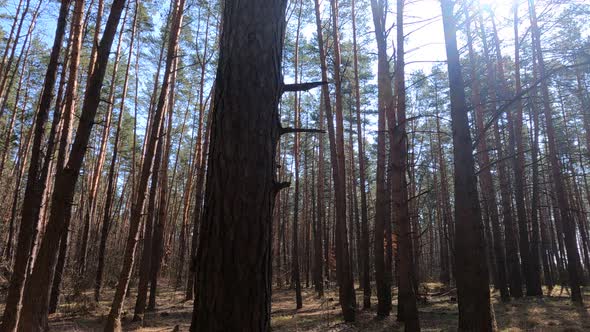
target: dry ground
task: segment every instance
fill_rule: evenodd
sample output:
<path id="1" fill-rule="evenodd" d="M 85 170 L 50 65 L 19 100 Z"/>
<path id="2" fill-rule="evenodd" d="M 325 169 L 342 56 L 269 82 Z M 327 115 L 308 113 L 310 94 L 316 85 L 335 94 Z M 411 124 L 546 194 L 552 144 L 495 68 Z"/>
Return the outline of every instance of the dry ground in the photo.
<path id="1" fill-rule="evenodd" d="M 272 331 L 399 331 L 403 326 L 395 321 L 395 314 L 385 319 L 376 319 L 374 309 L 358 311 L 356 324 L 343 324 L 337 300 L 337 293 L 335 289 L 329 290 L 324 299 L 317 299 L 312 289 L 305 289 L 303 295 L 304 309 L 294 310 L 294 294 L 292 290 L 283 289 L 274 291 L 272 307 Z M 555 288 L 550 297 L 518 299 L 505 304 L 499 302 L 497 293 L 493 292 L 493 306 L 499 331 L 590 331 L 590 289 L 585 292 L 586 305 L 582 308 L 574 306 L 569 302 L 567 292 Z M 192 309 L 192 303 L 183 301 L 183 292 L 165 288 L 159 295 L 159 309 L 155 312 L 147 313 L 143 323 L 131 323 L 134 301 L 134 293 L 126 302 L 123 324 L 126 331 L 173 331 L 178 325 L 178 331 L 188 331 Z M 104 294 L 105 301 L 95 304 L 91 299 L 91 293 L 75 296 L 66 294 L 61 302 L 59 313 L 50 317 L 50 328 L 55 331 L 100 331 L 104 317 L 108 314 L 112 291 Z M 419 304 L 421 324 L 423 331 L 454 331 L 457 327 L 457 306 L 454 293 L 442 289 L 436 284 L 428 284 L 420 291 L 425 294 Z M 362 299 L 362 294 L 359 290 L 358 297 L 359 304 Z M 0 310 L 4 310 L 1 303 Z M 394 314 L 396 309 L 394 301 Z M 377 301 L 374 297 L 373 304 Z"/>

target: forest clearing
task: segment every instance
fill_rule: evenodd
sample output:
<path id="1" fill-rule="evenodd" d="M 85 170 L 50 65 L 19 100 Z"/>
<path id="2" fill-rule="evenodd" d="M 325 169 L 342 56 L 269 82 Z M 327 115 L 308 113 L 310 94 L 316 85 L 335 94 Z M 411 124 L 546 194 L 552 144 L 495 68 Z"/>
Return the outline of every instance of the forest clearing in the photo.
<path id="1" fill-rule="evenodd" d="M 333 331 L 590 331 L 590 2 L 583 0 L 0 0 L 0 332 L 83 331 L 179 331 L 202 332 Z"/>

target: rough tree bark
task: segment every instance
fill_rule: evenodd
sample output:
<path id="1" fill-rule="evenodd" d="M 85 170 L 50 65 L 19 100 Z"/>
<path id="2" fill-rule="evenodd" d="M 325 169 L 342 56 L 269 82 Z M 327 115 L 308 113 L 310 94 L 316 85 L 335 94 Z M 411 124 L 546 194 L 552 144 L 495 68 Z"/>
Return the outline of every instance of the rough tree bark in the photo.
<path id="1" fill-rule="evenodd" d="M 285 12 L 287 0 L 275 1 L 252 0 L 245 2 L 226 2 L 223 11 L 223 23 L 215 91 L 213 102 L 212 128 L 204 206 L 199 245 L 197 253 L 196 290 L 199 297 L 195 302 L 191 331 L 270 331 L 271 265 L 271 236 L 273 208 L 276 192 L 285 186 L 276 182 L 276 148 L 281 132 L 278 114 L 278 107 L 283 85 L 281 80 L 282 38 L 285 28 Z"/>

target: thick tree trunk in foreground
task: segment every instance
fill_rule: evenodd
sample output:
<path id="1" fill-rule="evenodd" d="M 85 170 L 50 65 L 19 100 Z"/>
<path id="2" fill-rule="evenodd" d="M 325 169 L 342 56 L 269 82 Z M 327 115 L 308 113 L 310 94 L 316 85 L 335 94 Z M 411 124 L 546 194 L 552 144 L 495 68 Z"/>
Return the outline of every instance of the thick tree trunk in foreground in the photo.
<path id="1" fill-rule="evenodd" d="M 455 165 L 455 218 L 456 222 L 455 251 L 456 269 L 461 272 L 456 274 L 459 311 L 459 329 L 466 331 L 492 331 L 494 326 L 491 310 L 488 269 L 485 257 L 485 245 L 477 185 L 472 150 L 472 142 L 467 114 L 468 110 L 465 98 L 465 91 L 456 39 L 456 22 L 454 17 L 453 2 L 449 0 L 441 0 L 442 14 L 444 27 L 450 88 L 451 108 Z"/>
<path id="2" fill-rule="evenodd" d="M 196 281 L 198 298 L 195 302 L 191 331 L 270 331 L 271 265 L 271 234 L 273 209 L 276 193 L 282 186 L 276 182 L 276 149 L 281 129 L 278 116 L 278 105 L 282 91 L 281 73 L 282 39 L 285 27 L 285 17 L 286 1 L 273 1 L 252 0 L 241 2 L 226 2 L 223 12 L 223 25 L 215 91 L 210 150 L 208 162 L 207 183 L 197 259 Z"/>

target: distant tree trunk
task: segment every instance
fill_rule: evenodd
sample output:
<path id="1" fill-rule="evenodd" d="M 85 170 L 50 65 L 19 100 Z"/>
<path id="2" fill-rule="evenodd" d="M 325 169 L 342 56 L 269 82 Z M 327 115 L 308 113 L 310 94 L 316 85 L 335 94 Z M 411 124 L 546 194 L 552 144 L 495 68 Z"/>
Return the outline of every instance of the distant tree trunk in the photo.
<path id="1" fill-rule="evenodd" d="M 44 81 L 43 90 L 35 120 L 35 128 L 23 203 L 15 262 L 6 299 L 6 304 L 0 329 L 4 331 L 14 331 L 19 321 L 19 308 L 23 294 L 27 268 L 38 220 L 36 218 L 37 212 L 40 208 L 40 203 L 44 189 L 39 177 L 42 157 L 41 151 L 45 132 L 45 126 L 53 97 L 53 91 L 56 79 L 60 52 L 65 32 L 70 2 L 66 0 L 61 2 L 54 41 Z"/>
<path id="2" fill-rule="evenodd" d="M 65 221 L 71 211 L 73 198 L 77 181 L 94 122 L 95 117 L 100 101 L 100 93 L 108 62 L 110 52 L 125 2 L 124 0 L 115 0 L 112 5 L 104 34 L 98 47 L 96 69 L 89 78 L 76 136 L 65 168 L 56 175 L 55 190 L 52 197 L 50 218 L 39 251 L 36 263 L 28 280 L 23 301 L 22 317 L 19 327 L 19 331 L 38 331 L 47 329 L 47 315 L 50 285 L 52 281 L 59 247 L 58 239 L 64 231 Z"/>
<path id="3" fill-rule="evenodd" d="M 199 99 L 199 121 L 195 145 L 194 160 L 194 165 L 192 171 L 197 173 L 197 178 L 194 197 L 196 198 L 194 215 L 192 219 L 193 223 L 188 227 L 192 226 L 192 232 L 190 252 L 191 263 L 196 254 L 198 235 L 198 229 L 201 218 L 203 196 L 206 166 L 206 155 L 208 148 L 209 139 L 208 135 L 209 129 L 209 115 L 205 116 L 206 104 L 204 93 L 205 80 L 207 65 L 210 58 L 208 51 L 209 29 L 210 24 L 207 24 L 203 53 L 200 57 L 201 68 L 200 66 Z M 189 271 L 187 280 L 185 298 L 189 300 L 193 299 L 194 287 L 195 282 L 194 277 L 194 269 L 189 267 Z M 189 194 L 185 199 L 186 209 L 190 207 L 190 201 L 193 196 Z M 188 210 L 186 210 L 186 220 L 188 225 Z M 203 142 L 203 133 L 205 130 L 205 142 Z M 207 21 L 208 23 L 211 15 L 207 15 Z M 213 87 L 209 95 L 213 96 Z M 221 24 L 216 28 L 221 30 Z M 184 269 L 180 265 L 179 270 Z M 181 265 L 185 262 L 181 260 Z"/>
<path id="4" fill-rule="evenodd" d="M 3 54 L 2 58 L 0 61 L 0 81 L 4 80 L 4 75 L 7 75 L 10 68 L 6 65 L 8 61 L 8 55 L 11 50 L 17 46 L 18 39 L 20 36 L 19 32 L 15 35 L 16 29 L 21 29 L 19 22 L 19 18 L 25 16 L 21 16 L 21 10 L 23 6 L 24 0 L 19 0 L 18 4 L 15 11 L 11 26 L 10 31 L 6 40 L 5 48 Z M 25 5 L 27 10 L 30 5 L 30 1 L 28 0 Z M 0 110 L 0 119 L 3 114 L 3 110 Z M 0 96 L 0 98 L 4 98 L 6 96 Z"/>
<path id="5" fill-rule="evenodd" d="M 485 107 L 481 95 L 480 81 L 474 78 L 478 75 L 474 49 L 473 48 L 473 37 L 471 34 L 469 14 L 466 7 L 466 17 L 468 17 L 466 27 L 468 42 L 470 65 L 472 99 L 472 103 L 475 109 L 476 126 L 478 135 L 477 146 L 477 151 L 480 170 L 480 184 L 482 192 L 484 208 L 488 217 L 490 218 L 493 235 L 493 245 L 496 270 L 495 279 L 495 288 L 499 289 L 502 301 L 509 301 L 509 292 L 506 271 L 506 258 L 505 258 L 503 241 L 499 218 L 497 196 L 493 181 L 491 170 L 492 166 L 489 154 L 484 116 L 485 112 Z"/>
<path id="6" fill-rule="evenodd" d="M 175 99 L 176 75 L 179 61 L 175 61 L 173 73 L 171 80 L 171 87 L 168 102 L 168 128 L 166 132 L 166 143 L 164 149 L 159 178 L 160 183 L 159 188 L 159 196 L 158 213 L 155 217 L 153 234 L 152 239 L 152 248 L 150 269 L 149 273 L 150 293 L 147 310 L 151 311 L 155 310 L 156 304 L 156 297 L 158 276 L 161 268 L 161 264 L 163 253 L 163 246 L 164 234 L 167 222 L 168 212 L 168 162 L 170 158 L 170 152 L 172 141 L 173 118 Z"/>
<path id="7" fill-rule="evenodd" d="M 294 173 L 294 191 L 293 210 L 292 233 L 292 257 L 291 274 L 292 282 L 295 288 L 296 308 L 299 309 L 303 307 L 301 292 L 300 270 L 299 263 L 300 259 L 299 252 L 300 251 L 298 238 L 299 234 L 299 208 L 300 192 L 299 169 L 300 165 L 299 150 L 299 134 L 295 132 L 293 145 Z M 299 77 L 299 38 L 301 22 L 301 15 L 303 2 L 300 0 L 298 13 L 294 55 L 294 83 L 297 84 Z M 298 93 L 294 92 L 294 128 L 300 128 L 300 114 L 298 97 Z"/>
<path id="8" fill-rule="evenodd" d="M 451 0 L 441 0 L 442 14 L 444 28 L 449 78 L 455 166 L 455 219 L 456 223 L 455 250 L 456 270 L 461 272 L 456 274 L 459 309 L 459 329 L 467 331 L 493 331 L 493 322 L 490 301 L 490 295 L 488 275 L 488 269 L 485 257 L 485 245 L 477 187 L 472 150 L 472 141 L 470 133 L 465 96 L 464 83 L 461 71 L 461 65 L 457 46 L 456 31 L 456 23 L 453 10 L 454 4 Z"/>
<path id="9" fill-rule="evenodd" d="M 201 224 L 203 215 L 202 214 L 203 209 L 204 191 L 207 168 L 207 157 L 209 149 L 211 124 L 213 117 L 211 113 L 213 109 L 213 103 L 211 103 L 210 108 L 205 121 L 204 137 L 204 141 L 202 145 L 200 155 L 201 155 L 199 168 L 197 174 L 197 179 L 195 189 L 195 210 L 193 213 L 192 232 L 191 245 L 191 266 L 189 270 L 189 277 L 187 283 L 187 288 L 185 296 L 187 300 L 193 299 L 195 288 L 195 272 L 196 267 L 194 263 L 198 246 L 198 231 Z M 214 94 L 214 87 L 212 90 L 212 94 Z M 204 112 L 204 105 L 201 111 Z"/>
<path id="10" fill-rule="evenodd" d="M 324 150 L 325 142 L 323 135 L 320 135 L 318 139 L 318 170 L 317 187 L 318 193 L 317 210 L 318 212 L 316 236 L 314 243 L 315 254 L 316 282 L 316 290 L 320 299 L 324 294 L 324 284 L 323 273 L 324 259 L 322 249 L 326 252 L 328 247 L 328 243 L 322 244 L 323 237 L 327 240 L 328 236 L 324 231 L 324 227 L 327 223 L 326 215 L 325 194 L 324 184 L 325 178 Z M 327 72 L 326 57 L 324 46 L 323 33 L 320 11 L 320 5 L 319 0 L 314 0 L 314 4 L 317 34 L 322 81 L 327 82 L 328 78 Z M 326 84 L 321 87 L 320 115 L 318 120 L 320 129 L 323 130 L 325 121 L 325 110 L 331 107 L 329 88 Z M 329 263 L 326 258 L 325 263 L 326 269 Z"/>
<path id="11" fill-rule="evenodd" d="M 498 111 L 497 98 L 508 99 L 508 93 L 507 89 L 498 88 L 498 80 L 503 80 L 503 70 L 494 70 L 487 40 L 486 31 L 483 20 L 483 16 L 480 12 L 479 18 L 484 58 L 485 62 L 488 85 L 488 107 L 493 115 L 493 128 L 494 140 L 498 163 L 498 171 L 500 187 L 500 198 L 502 209 L 502 218 L 505 229 L 505 239 L 506 261 L 509 274 L 510 291 L 510 295 L 517 298 L 523 296 L 521 272 L 521 268 L 519 260 L 519 255 L 513 218 L 510 178 L 506 166 L 501 135 L 499 125 L 501 114 L 496 114 Z M 525 259 L 528 259 L 528 234 L 525 232 L 526 242 L 520 245 L 526 247 Z M 498 61 L 502 61 L 501 52 Z M 497 68 L 502 67 L 499 62 Z M 525 270 L 528 272 L 528 265 Z M 491 22 L 495 24 L 493 18 Z M 511 119 L 508 124 L 511 125 Z"/>
<path id="12" fill-rule="evenodd" d="M 436 102 L 436 123 L 438 146 L 437 156 L 440 176 L 440 181 L 439 198 L 441 202 L 440 205 L 440 212 L 442 220 L 441 230 L 441 243 L 440 247 L 441 253 L 441 264 L 440 279 L 443 284 L 449 285 L 451 281 L 451 261 L 453 256 L 452 243 L 451 239 L 454 235 L 452 224 L 452 214 L 450 205 L 449 188 L 447 177 L 446 165 L 443 146 L 442 143 L 442 135 L 440 123 L 440 119 L 438 105 L 438 90 L 435 84 Z"/>
<path id="13" fill-rule="evenodd" d="M 360 189 L 361 209 L 361 237 L 358 239 L 361 253 L 360 271 L 363 291 L 363 308 L 368 310 L 371 306 L 371 287 L 370 266 L 369 243 L 369 228 L 368 213 L 366 191 L 366 171 L 364 145 L 361 116 L 361 106 L 360 87 L 358 63 L 358 48 L 357 39 L 356 16 L 356 1 L 352 0 L 351 6 L 352 10 L 353 46 L 354 57 L 355 99 L 357 130 L 357 138 L 359 166 Z"/>
<path id="14" fill-rule="evenodd" d="M 134 45 L 137 22 L 139 0 L 136 0 L 129 44 L 129 51 L 123 87 L 123 91 L 122 96 L 113 146 L 113 150 L 107 178 L 108 182 L 102 221 L 98 255 L 98 262 L 95 279 L 94 298 L 98 303 L 100 296 L 104 271 L 106 245 L 111 225 L 112 206 L 115 193 L 115 171 L 119 150 L 119 145 L 121 134 L 121 130 L 125 109 L 125 103 L 127 95 L 130 70 L 133 46 Z"/>
<path id="15" fill-rule="evenodd" d="M 565 245 L 567 250 L 567 268 L 569 277 L 568 282 L 571 289 L 571 297 L 573 302 L 579 304 L 583 303 L 582 294 L 580 288 L 580 277 L 578 274 L 577 267 L 580 263 L 580 258 L 577 246 L 576 235 L 576 227 L 570 212 L 570 206 L 566 195 L 560 161 L 556 143 L 551 103 L 548 85 L 546 79 L 546 71 L 542 48 L 541 47 L 540 32 L 537 23 L 537 18 L 535 10 L 534 0 L 529 0 L 529 6 L 531 25 L 531 29 L 534 44 L 533 47 L 536 51 L 536 56 L 538 64 L 539 75 L 541 79 L 541 91 L 545 118 L 548 143 L 549 157 L 554 185 L 564 234 Z"/>
<path id="16" fill-rule="evenodd" d="M 160 92 L 156 108 L 152 119 L 152 123 L 145 151 L 144 158 L 141 170 L 141 176 L 137 188 L 137 194 L 132 205 L 129 223 L 129 232 L 125 248 L 123 263 L 114 297 L 104 330 L 107 331 L 119 331 L 121 328 L 120 317 L 126 292 L 129 284 L 136 250 L 140 224 L 147 186 L 150 174 L 154 161 L 154 155 L 156 148 L 156 142 L 162 138 L 157 137 L 163 117 L 166 99 L 168 95 L 178 42 L 183 19 L 185 0 L 177 0 L 173 7 L 170 33 L 168 43 L 166 58 L 166 64 Z"/>
<path id="17" fill-rule="evenodd" d="M 388 264 L 385 255 L 385 238 L 391 238 L 392 233 L 386 233 L 387 226 L 390 222 L 390 210 L 389 206 L 390 194 L 386 184 L 386 114 L 393 112 L 394 102 L 392 93 L 393 89 L 388 62 L 385 26 L 386 17 L 385 4 L 382 0 L 372 0 L 371 4 L 378 51 L 378 122 L 377 145 L 377 160 L 376 189 L 374 241 L 375 273 L 378 303 L 377 316 L 389 316 L 391 309 L 391 268 Z"/>
<path id="18" fill-rule="evenodd" d="M 20 71 L 16 94 L 15 94 L 13 110 L 5 130 L 4 139 L 4 145 L 2 148 L 2 154 L 0 158 L 0 178 L 4 173 L 5 163 L 10 150 L 10 145 L 18 108 L 17 106 L 20 100 L 24 78 L 26 71 L 28 59 L 30 52 L 32 35 L 36 24 L 41 3 L 40 1 L 33 14 L 29 28 L 27 32 L 15 65 L 15 68 L 6 89 L 2 89 L 2 93 L 6 96 L 3 100 L 0 95 L 1 104 L 0 105 L 0 118 L 2 118 L 2 113 L 4 109 L 8 109 L 7 104 L 9 94 L 19 71 L 18 69 L 22 61 L 23 64 Z M 0 198 L 4 198 L 5 193 L 0 193 L 1 194 Z M 25 92 L 25 100 L 28 95 Z M 30 71 L 28 75 L 30 77 Z"/>
<path id="19" fill-rule="evenodd" d="M 272 1 L 251 0 L 246 2 L 226 2 L 223 11 L 223 23 L 215 91 L 210 151 L 208 161 L 204 210 L 197 256 L 196 288 L 198 296 L 194 309 L 191 331 L 270 331 L 271 261 L 271 225 L 275 195 L 282 186 L 276 182 L 276 147 L 281 131 L 278 114 L 278 105 L 282 90 L 281 74 L 282 38 L 285 28 L 286 1 Z M 227 312 L 235 313 L 228 317 Z"/>
<path id="20" fill-rule="evenodd" d="M 346 222 L 346 185 L 344 143 L 342 84 L 340 75 L 341 65 L 341 61 L 339 31 L 339 0 L 331 0 L 333 49 L 334 65 L 335 105 L 334 109 L 336 126 L 335 131 L 331 129 L 334 125 L 334 123 L 331 109 L 326 109 L 329 132 L 334 134 L 334 140 L 330 143 L 331 151 L 333 171 L 336 215 L 335 241 L 336 249 L 336 271 L 339 289 L 339 296 L 340 304 L 345 322 L 353 322 L 355 318 L 356 298 L 354 288 L 347 233 Z"/>
<path id="21" fill-rule="evenodd" d="M 519 229 L 521 248 L 521 258 L 525 249 L 522 244 L 526 237 L 522 234 L 528 235 L 527 226 L 528 219 L 527 218 L 525 196 L 526 179 L 525 174 L 525 148 L 523 140 L 523 104 L 521 99 L 516 100 L 516 111 L 512 129 L 514 143 L 516 147 L 516 156 L 513 160 L 513 164 L 515 184 L 515 196 L 517 200 L 517 210 L 519 225 Z M 531 210 L 531 233 L 530 244 L 528 253 L 524 253 L 528 258 L 528 263 L 529 269 L 524 271 L 526 283 L 526 292 L 527 296 L 542 296 L 541 279 L 541 270 L 539 253 L 540 251 L 540 235 L 538 213 L 538 178 L 533 180 L 532 201 L 533 207 Z M 520 51 L 518 3 L 515 1 L 514 10 L 514 37 L 515 35 L 514 63 L 515 95 L 520 95 L 522 91 L 520 68 Z M 538 167 L 536 156 L 533 160 L 533 167 Z M 531 150 L 535 150 L 538 143 L 533 143 Z M 523 258 L 523 266 L 526 264 Z M 498 40 L 497 32 L 496 35 L 496 40 Z"/>
<path id="22" fill-rule="evenodd" d="M 14 77 L 14 75 L 9 75 L 15 58 L 17 46 L 22 35 L 21 33 L 25 20 L 30 9 L 31 2 L 30 0 L 26 0 L 24 9 L 21 15 L 15 13 L 15 17 L 8 40 L 0 69 L 0 118 L 3 117 L 6 104 L 12 84 L 12 82 L 9 83 L 9 76 L 12 76 L 11 81 Z M 21 8 L 22 2 L 20 0 L 17 11 Z M 12 47 L 10 47 L 10 43 L 13 36 Z M 6 57 L 9 51 L 10 49 L 10 57 Z M 27 33 L 27 39 L 30 34 L 31 33 Z M 34 27 L 34 22 L 30 24 Z M 18 18 L 18 24 L 17 25 L 17 17 Z M 15 29 L 16 27 L 16 32 L 14 35 Z M 14 67 L 18 67 L 18 63 L 17 65 Z"/>
<path id="23" fill-rule="evenodd" d="M 147 299 L 148 286 L 152 261 L 153 230 L 156 222 L 156 209 L 160 171 L 163 160 L 162 156 L 164 147 L 164 133 L 167 129 L 165 119 L 161 119 L 160 128 L 157 134 L 159 138 L 157 142 L 153 165 L 146 218 L 144 222 L 143 241 L 143 245 L 141 255 L 141 260 L 139 264 L 139 278 L 137 296 L 134 311 L 133 321 L 142 321 Z M 172 111 L 165 107 L 164 113 Z"/>

